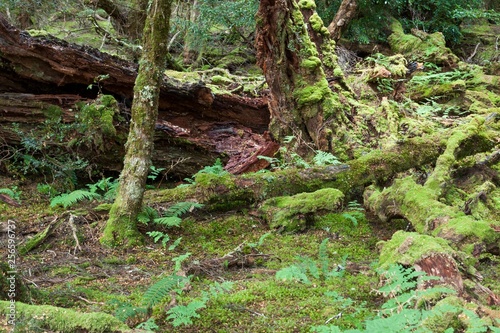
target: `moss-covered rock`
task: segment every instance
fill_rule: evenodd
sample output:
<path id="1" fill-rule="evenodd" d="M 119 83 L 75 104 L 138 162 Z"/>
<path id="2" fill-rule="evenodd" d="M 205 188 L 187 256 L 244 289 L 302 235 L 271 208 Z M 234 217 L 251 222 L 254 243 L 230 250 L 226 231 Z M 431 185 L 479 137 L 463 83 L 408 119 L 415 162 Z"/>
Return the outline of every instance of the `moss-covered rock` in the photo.
<path id="1" fill-rule="evenodd" d="M 314 223 L 315 215 L 328 212 L 333 212 L 339 209 L 342 203 L 344 196 L 342 192 L 336 189 L 326 188 L 310 193 L 302 193 L 291 196 L 287 196 L 275 197 L 265 201 L 259 209 L 269 224 L 271 228 L 289 232 L 294 232 L 301 231 Z"/>
<path id="2" fill-rule="evenodd" d="M 446 42 L 442 33 L 438 32 L 431 34 L 422 33 L 409 34 L 405 34 L 401 23 L 394 19 L 391 25 L 392 34 L 387 38 L 393 52 L 404 54 L 406 58 L 422 61 L 427 61 L 441 65 L 454 66 L 459 62 L 459 58 L 455 55 L 454 55 L 450 49 L 446 47 Z"/>

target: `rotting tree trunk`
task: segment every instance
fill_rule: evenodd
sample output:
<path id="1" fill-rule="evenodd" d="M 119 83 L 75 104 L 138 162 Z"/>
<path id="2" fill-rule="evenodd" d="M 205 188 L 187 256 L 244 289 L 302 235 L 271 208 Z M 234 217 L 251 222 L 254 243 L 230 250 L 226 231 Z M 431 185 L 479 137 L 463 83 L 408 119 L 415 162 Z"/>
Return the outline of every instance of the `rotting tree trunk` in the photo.
<path id="1" fill-rule="evenodd" d="M 101 238 L 101 243 L 111 246 L 123 245 L 133 246 L 142 241 L 142 235 L 137 228 L 137 216 L 141 209 L 147 176 L 151 165 L 151 158 L 153 151 L 155 125 L 158 115 L 160 87 L 166 62 L 167 46 L 166 42 L 168 35 L 171 6 L 172 0 L 154 0 L 150 5 L 143 35 L 143 53 L 141 58 L 139 71 L 134 88 L 134 97 L 132 107 L 132 117 L 128 139 L 126 145 L 126 152 L 123 169 L 120 176 L 120 181 L 117 196 L 110 211 L 106 227 Z"/>
<path id="2" fill-rule="evenodd" d="M 338 66 L 334 51 L 334 43 L 329 38 L 329 34 L 315 10 L 314 1 L 301 1 L 299 6 L 295 0 L 278 1 L 274 0 L 262 0 L 257 14 L 258 20 L 256 38 L 257 57 L 259 66 L 263 69 L 271 97 L 269 103 L 271 118 L 270 130 L 276 139 L 282 142 L 286 136 L 295 136 L 297 144 L 295 148 L 301 154 L 309 153 L 311 149 L 331 150 L 333 141 L 346 121 L 343 112 L 347 106 L 346 100 L 340 102 L 342 88 L 334 83 L 343 81 L 342 71 Z M 337 89 L 335 96 L 331 89 Z M 327 75 L 332 79 L 327 82 Z"/>
<path id="3" fill-rule="evenodd" d="M 19 144 L 20 139 L 12 130 L 13 121 L 27 126 L 37 126 L 46 120 L 43 109 L 55 105 L 63 110 L 62 119 L 65 123 L 74 121 L 75 107 L 71 103 L 78 101 L 88 103 L 97 96 L 99 89 L 105 94 L 111 94 L 124 105 L 133 98 L 133 87 L 137 72 L 137 65 L 87 47 L 70 44 L 52 37 L 31 37 L 13 27 L 0 15 L 0 121 L 0 133 L 3 144 L 14 146 Z M 172 176 L 182 178 L 190 176 L 204 166 L 212 164 L 217 157 L 228 161 L 228 171 L 236 173 L 257 170 L 262 167 L 262 160 L 256 159 L 258 155 L 272 156 L 278 147 L 268 136 L 262 134 L 268 129 L 269 115 L 266 98 L 232 95 L 216 95 L 202 83 L 182 83 L 171 78 L 163 80 L 160 95 L 154 159 L 155 166 L 166 168 Z M 124 152 L 120 146 L 106 153 L 91 155 L 89 161 L 100 166 L 105 170 L 120 171 Z M 93 80 L 102 75 L 108 75 L 107 79 L 101 80 L 98 87 Z M 122 110 L 122 116 L 128 118 L 128 110 L 125 106 Z M 175 148 L 167 151 L 167 145 Z"/>
<path id="4" fill-rule="evenodd" d="M 343 0 L 335 16 L 332 21 L 328 26 L 328 30 L 332 39 L 338 41 L 341 37 L 342 33 L 345 29 L 349 23 L 354 17 L 356 14 L 358 5 L 357 4 L 357 0 Z"/>

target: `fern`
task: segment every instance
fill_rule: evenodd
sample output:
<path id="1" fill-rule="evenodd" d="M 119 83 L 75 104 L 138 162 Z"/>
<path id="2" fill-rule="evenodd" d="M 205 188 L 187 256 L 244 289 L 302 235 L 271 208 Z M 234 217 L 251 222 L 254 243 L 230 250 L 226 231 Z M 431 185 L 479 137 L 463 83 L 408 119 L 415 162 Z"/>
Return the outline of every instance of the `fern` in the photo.
<path id="1" fill-rule="evenodd" d="M 153 208 L 148 206 L 144 206 L 140 213 L 138 214 L 137 219 L 140 222 L 146 224 L 160 217 L 160 216 L 157 211 Z"/>
<path id="2" fill-rule="evenodd" d="M 181 293 L 183 287 L 189 282 L 189 278 L 181 276 L 175 275 L 170 275 L 150 286 L 144 294 L 142 300 L 142 304 L 148 308 L 149 308 L 157 304 L 167 297 L 171 291 L 173 291 L 179 294 Z"/>
<path id="3" fill-rule="evenodd" d="M 185 213 L 190 212 L 191 212 L 196 208 L 201 208 L 205 205 L 194 202 L 180 202 L 173 205 L 166 210 L 163 214 L 163 215 L 167 217 L 171 217 L 174 216 L 179 217 Z"/>
<path id="4" fill-rule="evenodd" d="M 165 248 L 167 243 L 170 239 L 170 237 L 166 234 L 160 231 L 152 231 L 145 233 L 149 236 L 152 237 L 155 243 L 157 243 L 161 238 L 162 244 Z"/>
<path id="5" fill-rule="evenodd" d="M 102 197 L 100 194 L 85 190 L 75 190 L 75 191 L 57 196 L 52 199 L 49 206 L 54 207 L 60 205 L 67 208 L 75 204 L 80 201 L 85 200 L 101 199 Z"/>
<path id="6" fill-rule="evenodd" d="M 75 204 L 80 201 L 85 200 L 97 200 L 101 201 L 104 200 L 109 201 L 113 199 L 116 195 L 116 191 L 119 184 L 118 180 L 112 180 L 112 177 L 109 177 L 104 179 L 104 178 L 94 184 L 87 184 L 88 190 L 79 189 L 71 192 L 62 194 L 51 199 L 50 206 L 53 207 L 60 205 L 67 208 Z M 102 194 L 98 193 L 101 192 Z"/>
<path id="7" fill-rule="evenodd" d="M 316 150 L 316 153 L 314 157 L 313 156 L 313 161 L 316 166 L 337 165 L 341 164 L 337 157 L 330 153 L 319 150 Z"/>
<path id="8" fill-rule="evenodd" d="M 206 302 L 200 300 L 196 300 L 191 302 L 187 305 L 179 305 L 174 307 L 167 311 L 168 316 L 167 319 L 173 319 L 172 324 L 175 328 L 182 325 L 189 325 L 193 323 L 191 318 L 199 318 L 200 316 L 196 311 L 202 308 L 206 308 Z"/>
<path id="9" fill-rule="evenodd" d="M 322 241 L 319 247 L 319 260 L 317 261 L 307 257 L 298 256 L 297 259 L 298 263 L 280 270 L 276 273 L 275 278 L 281 280 L 292 280 L 301 282 L 305 284 L 310 284 L 311 282 L 309 279 L 308 274 L 312 276 L 313 278 L 318 279 L 322 278 L 326 280 L 335 277 L 339 277 L 343 275 L 345 271 L 345 264 L 347 259 L 347 255 L 343 256 L 342 263 L 337 265 L 335 269 L 330 270 L 329 265 L 330 261 L 327 250 L 328 238 Z"/>
<path id="10" fill-rule="evenodd" d="M 279 280 L 283 280 L 285 281 L 289 280 L 301 282 L 307 285 L 311 284 L 311 282 L 308 277 L 306 273 L 307 273 L 302 267 L 295 265 L 291 265 L 291 266 L 281 269 L 280 270 L 276 272 L 275 278 Z"/>

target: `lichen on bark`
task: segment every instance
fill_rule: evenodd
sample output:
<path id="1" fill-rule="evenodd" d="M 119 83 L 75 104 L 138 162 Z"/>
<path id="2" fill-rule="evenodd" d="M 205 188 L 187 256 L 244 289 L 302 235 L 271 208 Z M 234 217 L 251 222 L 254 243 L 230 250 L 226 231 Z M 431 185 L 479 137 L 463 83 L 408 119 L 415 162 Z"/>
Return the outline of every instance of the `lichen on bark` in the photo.
<path id="1" fill-rule="evenodd" d="M 143 54 L 139 63 L 139 69 L 134 88 L 134 98 L 132 106 L 132 117 L 123 168 L 120 178 L 120 184 L 115 201 L 110 211 L 105 230 L 101 238 L 101 243 L 110 246 L 132 246 L 142 242 L 143 236 L 137 229 L 137 216 L 142 207 L 143 196 L 147 177 L 151 163 L 151 157 L 153 149 L 154 129 L 158 113 L 159 92 L 166 61 L 166 56 L 168 52 L 166 42 L 169 30 L 171 0 L 154 0 L 150 5 L 143 35 Z"/>

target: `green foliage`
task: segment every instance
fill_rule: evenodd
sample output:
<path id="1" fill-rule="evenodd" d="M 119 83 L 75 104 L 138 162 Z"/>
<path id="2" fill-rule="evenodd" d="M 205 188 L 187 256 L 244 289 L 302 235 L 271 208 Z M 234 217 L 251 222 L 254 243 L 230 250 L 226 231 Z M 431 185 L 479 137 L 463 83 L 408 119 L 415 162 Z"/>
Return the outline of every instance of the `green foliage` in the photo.
<path id="1" fill-rule="evenodd" d="M 67 208 L 75 204 L 80 201 L 85 200 L 112 201 L 116 195 L 117 186 L 119 185 L 118 179 L 113 180 L 112 176 L 107 178 L 104 178 L 94 184 L 87 184 L 88 190 L 81 189 L 59 195 L 53 198 L 50 203 L 50 207 L 61 206 Z"/>
<path id="2" fill-rule="evenodd" d="M 402 22 L 404 28 L 407 32 L 411 29 L 416 28 L 431 33 L 438 31 L 442 32 L 449 43 L 458 43 L 461 37 L 460 24 L 463 20 L 476 17 L 498 18 L 497 13 L 492 11 L 481 11 L 476 9 L 482 5 L 482 0 L 424 0 L 420 1 L 402 0 L 387 1 L 383 0 L 358 0 L 358 15 L 348 25 L 344 34 L 345 38 L 365 44 L 370 42 L 385 41 L 390 20 L 393 16 Z M 331 22 L 340 5 L 341 0 L 327 1 L 317 1 L 317 10 L 324 22 Z"/>
<path id="3" fill-rule="evenodd" d="M 112 305 L 116 305 L 117 307 L 115 311 L 114 316 L 120 320 L 120 321 L 125 322 L 128 318 L 143 314 L 144 315 L 148 314 L 148 309 L 144 307 L 140 307 L 134 306 L 129 303 L 120 301 L 116 299 L 114 299 L 108 302 Z"/>
<path id="4" fill-rule="evenodd" d="M 229 173 L 224 169 L 224 167 L 220 159 L 218 157 L 214 163 L 214 164 L 210 166 L 206 166 L 200 170 L 190 178 L 185 178 L 184 180 L 189 184 L 182 184 L 177 187 L 185 187 L 187 186 L 196 184 L 195 180 L 198 175 L 205 174 L 211 174 L 219 176 L 221 176 Z"/>
<path id="5" fill-rule="evenodd" d="M 12 128 L 14 132 L 20 139 L 20 143 L 19 147 L 8 147 L 12 156 L 7 164 L 8 171 L 14 174 L 19 173 L 25 175 L 41 175 L 45 177 L 50 177 L 55 182 L 56 180 L 62 184 L 65 188 L 73 188 L 77 182 L 77 172 L 85 169 L 88 165 L 87 161 L 79 157 L 75 150 L 79 143 L 72 145 L 67 145 L 67 139 L 75 132 L 76 124 L 64 124 L 60 116 L 55 116 L 47 119 L 35 129 L 26 130 L 21 128 L 18 124 L 13 124 Z M 73 142 L 81 142 L 77 140 Z"/>
<path id="6" fill-rule="evenodd" d="M 142 299 L 142 303 L 145 307 L 149 308 L 159 303 L 170 294 L 171 290 L 172 291 L 178 294 L 182 294 L 182 289 L 190 280 L 189 278 L 172 274 L 160 280 L 148 288 L 143 295 Z"/>
<path id="7" fill-rule="evenodd" d="M 39 184 L 41 183 L 37 184 L 37 190 L 40 194 L 48 196 L 50 198 L 52 198 L 59 194 L 60 194 L 60 192 L 50 184 Z"/>
<path id="8" fill-rule="evenodd" d="M 185 305 L 178 305 L 168 310 L 167 313 L 168 314 L 167 319 L 171 319 L 174 327 L 177 327 L 183 325 L 189 325 L 193 323 L 192 319 L 201 317 L 197 312 L 199 310 L 206 307 L 206 303 L 201 300 L 195 300 Z"/>
<path id="9" fill-rule="evenodd" d="M 324 239 L 319 247 L 318 257 L 318 261 L 308 257 L 297 256 L 296 259 L 298 263 L 282 269 L 277 272 L 275 276 L 276 280 L 289 280 L 301 282 L 305 284 L 311 284 L 311 282 L 308 275 L 309 275 L 316 279 L 322 279 L 327 280 L 334 277 L 340 277 L 344 275 L 345 265 L 347 258 L 346 254 L 342 259 L 342 263 L 337 265 L 332 270 L 330 267 L 330 259 L 328 253 L 328 239 Z"/>
<path id="10" fill-rule="evenodd" d="M 173 327 L 177 327 L 183 325 L 189 325 L 193 323 L 192 318 L 201 318 L 197 311 L 203 308 L 205 308 L 210 299 L 220 293 L 227 292 L 231 290 L 233 286 L 233 283 L 227 281 L 222 283 L 215 282 L 210 286 L 209 291 L 203 291 L 201 297 L 192 301 L 186 305 L 178 305 L 172 308 L 167 311 L 168 316 L 167 318 L 172 320 Z"/>
<path id="11" fill-rule="evenodd" d="M 151 317 L 146 321 L 136 326 L 137 329 L 145 330 L 147 332 L 153 332 L 160 328 L 159 327 L 155 322 L 154 318 Z"/>
<path id="12" fill-rule="evenodd" d="M 13 186 L 10 188 L 0 188 L 0 194 L 5 194 L 9 196 L 11 198 L 19 202 L 22 191 L 19 190 L 17 186 Z"/>
<path id="13" fill-rule="evenodd" d="M 433 280 L 439 280 L 439 278 L 426 276 L 425 272 L 418 272 L 411 268 L 406 268 L 398 264 L 390 266 L 386 271 L 379 272 L 383 278 L 384 284 L 377 292 L 388 299 L 382 306 L 381 309 L 376 317 L 367 319 L 364 323 L 365 329 L 348 330 L 343 332 L 384 332 L 390 333 L 409 332 L 432 332 L 432 330 L 422 325 L 425 319 L 455 310 L 453 306 L 445 304 L 433 307 L 431 302 L 443 295 L 455 294 L 454 290 L 447 288 L 438 286 L 424 289 L 418 287 L 426 281 Z M 322 325 L 312 327 L 311 332 L 342 332 L 338 326 L 328 326 Z M 353 303 L 348 302 L 343 298 L 336 299 L 348 307 Z M 453 332 L 453 329 L 449 328 L 446 332 Z"/>
<path id="14" fill-rule="evenodd" d="M 311 164 L 305 161 L 301 156 L 294 152 L 290 150 L 285 146 L 281 146 L 278 151 L 276 155 L 279 157 L 258 156 L 259 160 L 260 159 L 266 160 L 270 165 L 272 169 L 281 170 L 292 167 L 299 168 L 310 168 Z M 338 158 L 329 152 L 325 152 L 320 150 L 316 150 L 312 161 L 315 166 L 337 165 L 341 163 Z M 297 138 L 294 136 L 286 136 L 283 141 L 285 144 L 289 144 Z"/>
<path id="15" fill-rule="evenodd" d="M 191 49 L 201 51 L 208 45 L 213 46 L 219 44 L 240 41 L 248 42 L 252 37 L 255 27 L 255 17 L 258 7 L 258 1 L 254 0 L 249 1 L 247 0 L 222 1 L 214 0 L 201 0 L 196 2 L 197 7 L 192 9 L 200 13 L 195 22 L 191 22 L 181 17 L 175 17 L 172 21 L 172 30 L 177 31 L 183 31 L 190 36 L 186 42 Z"/>

